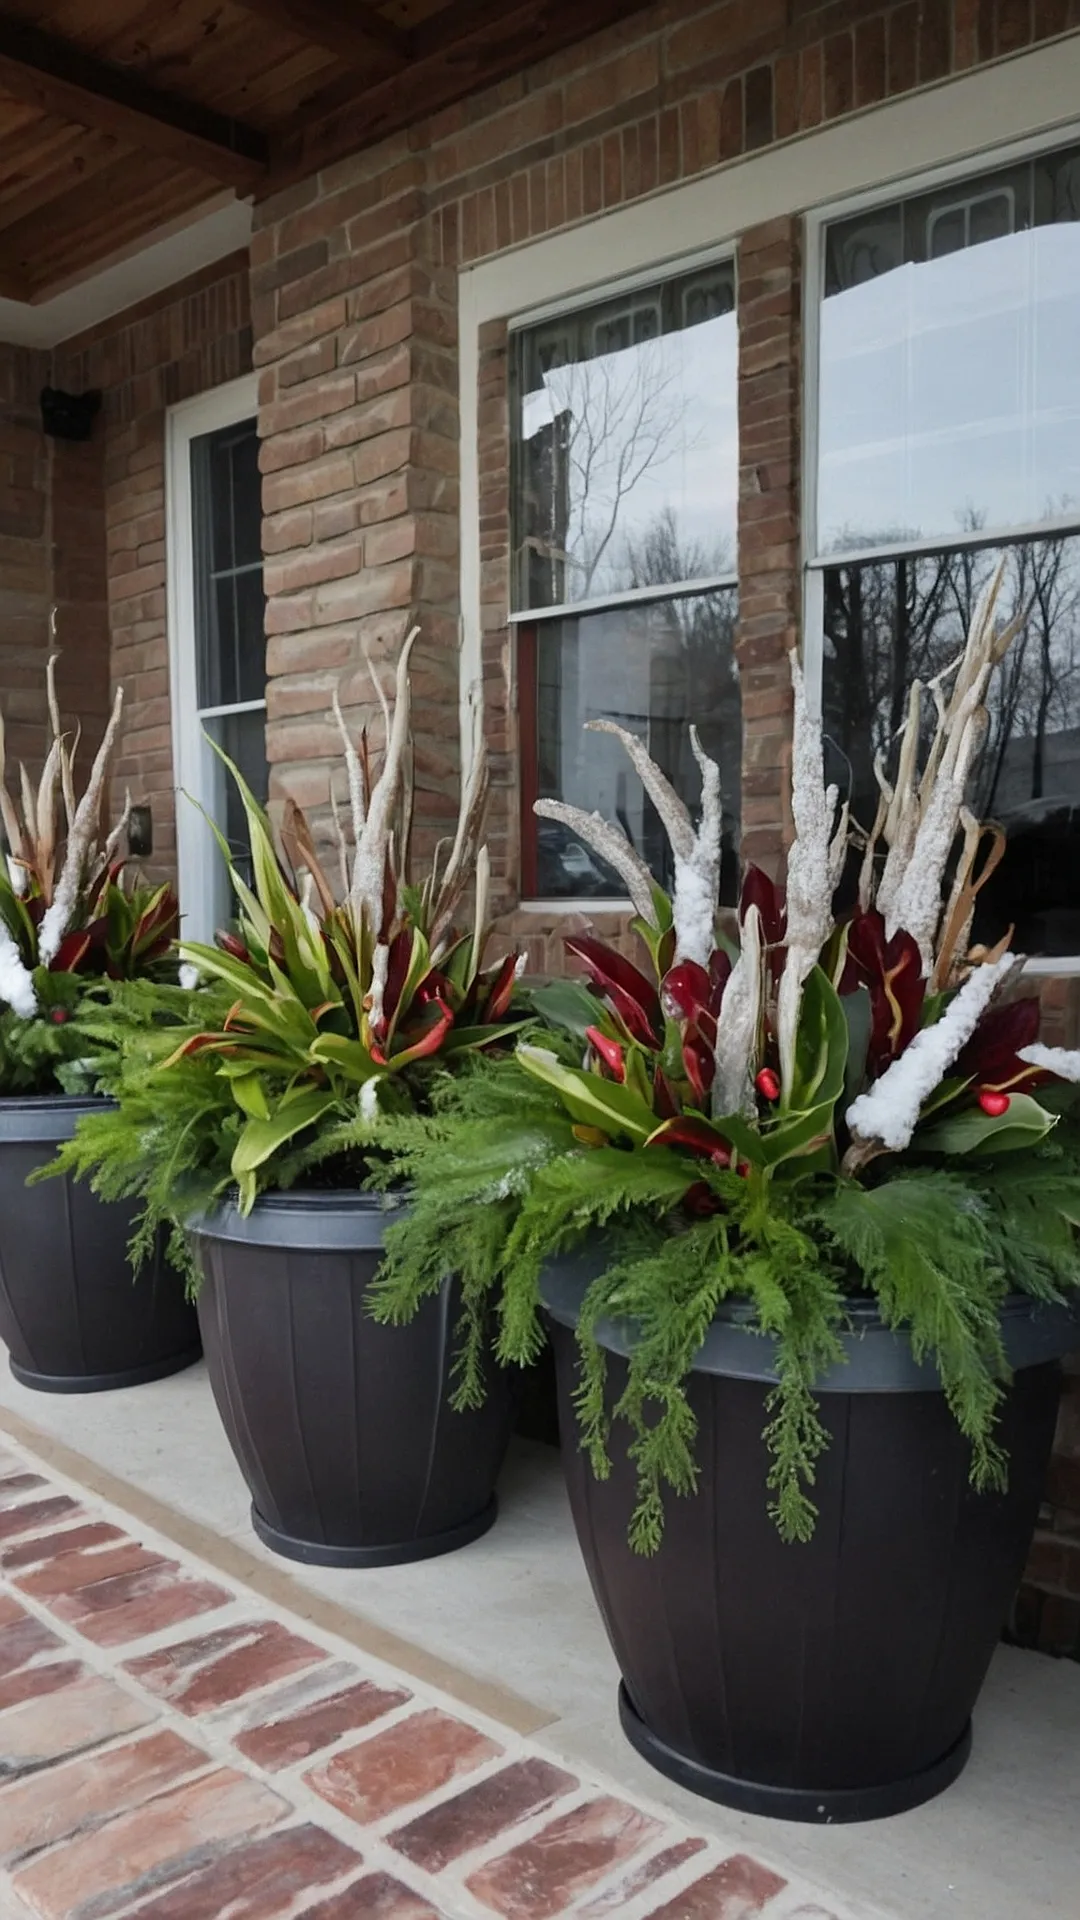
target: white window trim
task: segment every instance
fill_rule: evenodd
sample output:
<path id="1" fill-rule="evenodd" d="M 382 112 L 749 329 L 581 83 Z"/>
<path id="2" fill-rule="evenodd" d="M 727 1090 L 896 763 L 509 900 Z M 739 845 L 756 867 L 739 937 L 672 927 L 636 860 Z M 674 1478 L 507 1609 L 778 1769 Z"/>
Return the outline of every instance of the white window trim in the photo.
<path id="1" fill-rule="evenodd" d="M 201 436 L 258 416 L 258 376 L 254 372 L 169 408 L 166 418 L 166 504 L 167 619 L 176 824 L 178 890 L 185 938 L 207 941 L 213 936 L 215 863 L 219 857 L 211 832 L 191 797 L 209 791 L 208 764 L 211 751 L 203 735 L 198 705 L 192 556 L 191 441 Z M 265 707 L 265 702 L 244 703 L 245 711 Z"/>

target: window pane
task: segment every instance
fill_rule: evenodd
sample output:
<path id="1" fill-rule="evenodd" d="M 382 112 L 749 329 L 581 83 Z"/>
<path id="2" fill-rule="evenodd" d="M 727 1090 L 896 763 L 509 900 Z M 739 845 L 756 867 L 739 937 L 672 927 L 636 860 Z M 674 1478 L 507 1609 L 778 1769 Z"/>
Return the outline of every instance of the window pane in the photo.
<path id="1" fill-rule="evenodd" d="M 737 501 L 736 330 L 733 266 L 728 262 L 621 296 L 520 332 L 515 338 L 514 599 L 517 608 L 540 608 L 607 596 L 636 587 L 712 577 L 734 570 Z"/>
<path id="2" fill-rule="evenodd" d="M 616 738 L 583 731 L 586 721 L 609 717 L 638 735 L 692 809 L 700 801 L 700 776 L 689 744 L 689 722 L 697 724 L 704 748 L 719 762 L 723 778 L 725 899 L 733 898 L 739 825 L 741 712 L 733 643 L 736 614 L 734 589 L 711 594 L 629 606 L 607 612 L 541 623 L 537 631 L 537 755 L 539 792 L 619 822 L 661 883 L 671 886 L 670 850 L 658 817 Z M 557 823 L 537 821 L 537 889 L 539 898 L 625 896 L 625 886 L 597 857 Z"/>
<path id="3" fill-rule="evenodd" d="M 261 490 L 255 422 L 250 421 L 193 440 L 191 450 L 194 592 L 199 707 L 212 707 L 263 697 L 265 689 L 265 654 L 261 552 Z"/>
<path id="4" fill-rule="evenodd" d="M 1072 152 L 1041 158 L 837 223 L 826 234 L 825 293 L 820 319 L 818 546 L 821 553 L 952 536 L 964 530 L 1028 525 L 1080 509 L 1080 358 L 1074 349 L 1080 323 L 1080 155 Z"/>
<path id="5" fill-rule="evenodd" d="M 268 783 L 265 743 L 266 715 L 263 709 L 215 717 L 206 723 L 206 729 L 212 740 L 229 756 L 260 803 L 265 803 Z M 243 806 L 234 781 L 214 755 L 214 789 L 208 810 L 229 842 L 237 868 L 249 885 L 253 885 L 252 862 Z M 232 918 L 233 910 L 222 863 L 222 904 L 218 918 Z"/>
<path id="6" fill-rule="evenodd" d="M 1014 923 L 1016 951 L 1057 956 L 1080 951 L 1080 889 L 1076 877 L 1080 855 L 1080 536 L 1030 541 L 1010 548 L 998 614 L 1002 622 L 1027 609 L 1025 624 L 990 684 L 990 730 L 974 783 L 973 811 L 996 819 L 1009 833 L 1006 856 L 980 897 L 974 937 L 992 942 Z M 875 753 L 893 772 L 909 688 L 916 677 L 924 683 L 957 658 L 979 594 L 1000 558 L 999 548 L 868 563 L 826 571 L 824 708 L 832 777 L 839 781 L 861 825 L 871 826 L 876 808 Z M 928 737 L 933 728 L 933 706 L 927 698 L 923 717 Z"/>

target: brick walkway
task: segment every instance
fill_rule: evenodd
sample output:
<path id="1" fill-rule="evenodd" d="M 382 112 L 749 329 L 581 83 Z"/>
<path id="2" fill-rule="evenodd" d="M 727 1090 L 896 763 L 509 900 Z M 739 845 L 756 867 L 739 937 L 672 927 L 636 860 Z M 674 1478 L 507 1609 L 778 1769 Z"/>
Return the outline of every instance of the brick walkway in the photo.
<path id="1" fill-rule="evenodd" d="M 143 1530 L 137 1538 L 109 1511 L 8 1442 L 0 1458 L 0 1916 L 12 1920 L 369 1920 L 544 1920 L 569 1913 L 591 1920 L 863 1920 L 755 1858 L 679 1826 L 671 1818 L 558 1764 L 536 1744 L 297 1621 Z"/>

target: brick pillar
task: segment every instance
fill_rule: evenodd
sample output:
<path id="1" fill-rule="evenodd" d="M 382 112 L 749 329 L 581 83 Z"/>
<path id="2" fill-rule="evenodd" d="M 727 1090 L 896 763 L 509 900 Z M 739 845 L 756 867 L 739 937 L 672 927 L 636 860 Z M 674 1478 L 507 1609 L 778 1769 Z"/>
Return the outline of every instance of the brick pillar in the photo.
<path id="1" fill-rule="evenodd" d="M 43 761 L 46 737 L 45 661 L 47 656 L 50 559 L 48 533 L 48 444 L 42 434 L 38 395 L 48 380 L 49 356 L 20 348 L 0 346 L 0 696 L 5 720 L 9 783 L 18 783 L 17 763 L 21 758 L 36 774 Z"/>
<path id="2" fill-rule="evenodd" d="M 325 833 L 331 787 L 344 800 L 344 771 L 330 704 L 336 686 L 353 728 L 366 724 L 381 739 L 381 719 L 364 664 L 365 644 L 387 676 L 410 624 L 423 628 L 413 659 L 415 777 L 414 854 L 420 858 L 456 818 L 458 778 L 458 436 L 455 274 L 438 266 L 422 190 L 423 162 L 398 140 L 350 160 L 259 208 L 252 252 L 254 359 L 261 372 L 259 405 L 267 595 L 268 746 L 272 803 L 291 793 Z"/>
<path id="3" fill-rule="evenodd" d="M 103 734 L 110 705 L 110 645 L 106 545 L 104 430 L 100 420 L 89 442 L 58 442 L 53 445 L 51 500 L 51 598 L 56 610 L 56 638 L 60 656 L 57 672 L 57 686 L 62 715 L 78 720 L 80 727 L 80 764 L 88 770 Z"/>
<path id="4" fill-rule="evenodd" d="M 738 253 L 740 474 L 738 539 L 740 612 L 737 651 L 741 679 L 744 732 L 742 780 L 742 856 L 775 873 L 781 861 L 787 812 L 791 695 L 786 655 L 799 640 L 801 605 L 799 522 L 800 401 L 800 231 L 795 217 L 782 217 L 743 234 Z"/>

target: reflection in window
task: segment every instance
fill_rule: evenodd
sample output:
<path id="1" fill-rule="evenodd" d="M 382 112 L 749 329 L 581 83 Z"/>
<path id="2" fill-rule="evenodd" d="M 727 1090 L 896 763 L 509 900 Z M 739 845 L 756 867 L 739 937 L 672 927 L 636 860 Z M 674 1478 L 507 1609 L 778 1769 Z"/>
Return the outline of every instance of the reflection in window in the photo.
<path id="1" fill-rule="evenodd" d="M 1002 621 L 1025 612 L 1024 626 L 990 684 L 990 728 L 974 781 L 973 811 L 1006 827 L 1007 855 L 981 895 L 974 937 L 991 942 L 1014 923 L 1016 951 L 1054 956 L 1080 952 L 1080 656 L 1080 535 L 1023 541 L 1008 548 L 1000 608 Z M 969 548 L 832 567 L 824 573 L 825 641 L 824 708 L 832 768 L 862 825 L 871 825 L 877 804 L 876 755 L 893 772 L 910 686 L 916 678 L 925 684 L 957 658 L 978 597 L 1001 557 L 1001 549 Z M 926 700 L 923 723 L 932 731 L 932 702 Z"/>
<path id="2" fill-rule="evenodd" d="M 733 265 L 729 260 L 647 288 L 637 289 L 523 330 L 516 335 L 514 367 L 514 606 L 521 611 L 608 598 L 643 584 L 726 577 L 734 565 L 737 493 L 736 332 Z M 665 524 L 677 530 L 675 543 L 657 544 L 657 530 Z"/>
<path id="3" fill-rule="evenodd" d="M 537 713 L 537 783 L 539 792 L 618 821 L 661 883 L 671 887 L 670 848 L 654 809 L 615 738 L 582 730 L 590 719 L 609 718 L 637 734 L 692 809 L 700 802 L 700 776 L 689 744 L 689 723 L 697 725 L 705 748 L 722 768 L 724 809 L 724 899 L 734 898 L 740 783 L 740 702 L 734 650 L 736 599 L 734 588 L 713 593 L 634 604 L 538 624 L 529 648 Z M 557 822 L 538 822 L 536 844 L 536 884 L 540 898 L 621 897 L 625 886 L 598 857 Z"/>
<path id="4" fill-rule="evenodd" d="M 261 541 L 261 485 L 256 424 L 253 419 L 216 430 L 191 441 L 191 479 L 194 609 L 198 724 L 238 768 L 257 799 L 265 802 L 268 781 L 265 741 L 266 667 L 265 663 L 263 559 Z M 204 758 L 206 787 L 199 798 L 227 836 L 238 870 L 251 883 L 251 857 L 243 810 L 234 784 L 217 756 L 209 753 Z M 232 912 L 231 892 L 223 869 L 215 875 L 215 918 L 223 922 Z"/>
<path id="5" fill-rule="evenodd" d="M 830 224 L 826 232 L 824 297 L 820 318 L 818 553 L 823 555 L 925 541 L 928 545 L 983 528 L 999 532 L 1080 514 L 1080 149 L 1035 158 Z"/>

